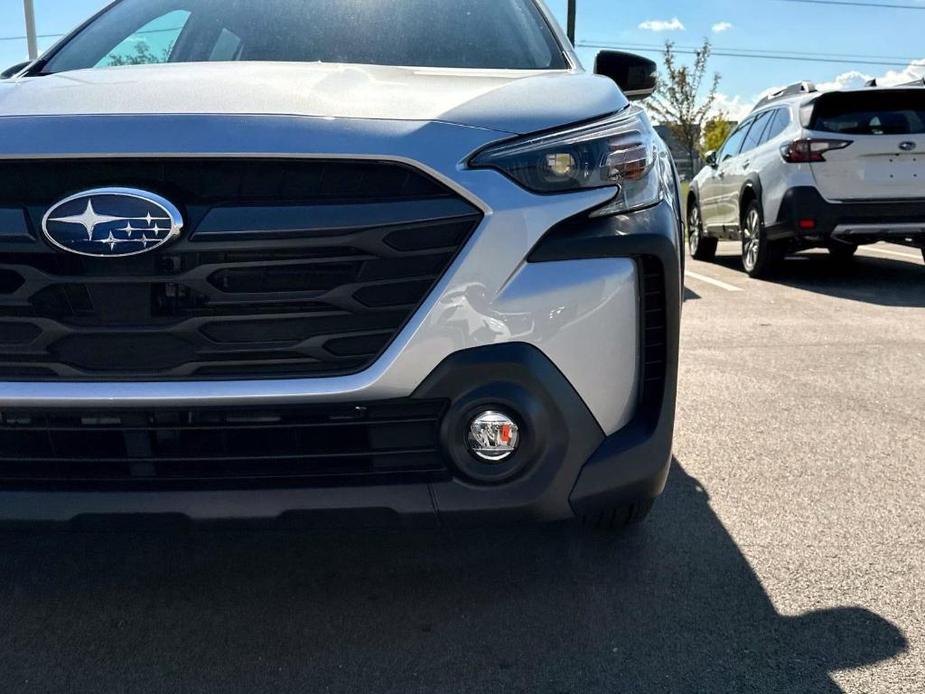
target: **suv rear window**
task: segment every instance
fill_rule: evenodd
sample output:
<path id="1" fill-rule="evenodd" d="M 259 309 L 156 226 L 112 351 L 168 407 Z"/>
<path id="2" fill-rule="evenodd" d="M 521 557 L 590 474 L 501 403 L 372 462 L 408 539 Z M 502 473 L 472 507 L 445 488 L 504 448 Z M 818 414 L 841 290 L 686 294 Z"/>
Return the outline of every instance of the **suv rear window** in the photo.
<path id="1" fill-rule="evenodd" d="M 568 67 L 563 51 L 533 0 L 259 0 L 121 0 L 84 27 L 50 57 L 43 74 L 88 68 L 168 62 L 261 61 L 349 63 L 425 67 L 492 69 L 563 69 Z"/>
<path id="2" fill-rule="evenodd" d="M 855 135 L 894 135 L 925 134 L 925 89 L 911 90 L 877 91 L 853 93 L 834 93 L 821 96 L 816 103 L 809 128 L 817 131 Z"/>

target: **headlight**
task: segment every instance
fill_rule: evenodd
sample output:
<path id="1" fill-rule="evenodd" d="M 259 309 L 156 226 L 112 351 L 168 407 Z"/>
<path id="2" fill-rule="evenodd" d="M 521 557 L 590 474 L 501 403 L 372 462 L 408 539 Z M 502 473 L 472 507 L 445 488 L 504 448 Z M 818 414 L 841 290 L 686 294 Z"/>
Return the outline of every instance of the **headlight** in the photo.
<path id="1" fill-rule="evenodd" d="M 476 155 L 469 164 L 474 168 L 493 168 L 502 172 L 530 191 L 546 194 L 609 187 L 617 188 L 617 195 L 608 208 L 609 213 L 629 211 L 654 204 L 662 198 L 662 178 L 659 171 L 660 143 L 643 111 L 636 106 L 602 121 L 540 136 L 534 136 L 486 149 Z"/>

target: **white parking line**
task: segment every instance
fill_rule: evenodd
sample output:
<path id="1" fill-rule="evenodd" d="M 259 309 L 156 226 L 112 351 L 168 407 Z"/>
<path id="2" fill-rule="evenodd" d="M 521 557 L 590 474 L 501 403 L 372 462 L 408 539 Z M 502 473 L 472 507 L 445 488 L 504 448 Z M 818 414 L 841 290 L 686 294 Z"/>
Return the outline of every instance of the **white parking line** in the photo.
<path id="1" fill-rule="evenodd" d="M 874 247 L 865 247 L 863 250 L 871 252 L 879 253 L 897 257 L 905 258 L 915 260 L 919 260 L 923 257 L 919 254 L 906 253 Z"/>
<path id="2" fill-rule="evenodd" d="M 689 271 L 687 271 L 685 276 L 693 279 L 712 285 L 731 292 L 738 292 L 743 291 L 742 289 L 733 285 L 702 275 Z"/>

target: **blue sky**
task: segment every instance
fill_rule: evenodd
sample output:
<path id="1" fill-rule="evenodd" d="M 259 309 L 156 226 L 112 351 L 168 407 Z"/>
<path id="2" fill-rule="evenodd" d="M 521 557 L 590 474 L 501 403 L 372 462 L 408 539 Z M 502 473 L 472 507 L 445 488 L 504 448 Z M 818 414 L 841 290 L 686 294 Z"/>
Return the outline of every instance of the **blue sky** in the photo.
<path id="1" fill-rule="evenodd" d="M 694 46 L 709 36 L 716 48 L 782 51 L 797 53 L 847 54 L 857 56 L 887 56 L 889 65 L 867 65 L 855 60 L 842 63 L 748 59 L 716 56 L 711 67 L 722 75 L 722 102 L 731 115 L 748 106 L 767 88 L 805 79 L 823 83 L 857 83 L 864 76 L 879 76 L 902 71 L 911 61 L 925 59 L 925 44 L 922 39 L 925 22 L 925 0 L 903 0 L 901 4 L 920 4 L 924 10 L 898 10 L 791 3 L 777 0 L 578 0 L 578 42 L 617 44 L 621 46 L 660 45 L 669 38 L 681 46 Z M 38 34 L 57 34 L 65 32 L 105 4 L 105 0 L 35 0 Z M 22 0 L 0 0 L 0 39 L 23 35 Z M 0 65 L 6 66 L 26 58 L 25 40 L 0 40 Z M 564 24 L 566 0 L 547 0 Z M 596 50 L 580 49 L 583 61 L 590 67 Z M 48 47 L 55 39 L 40 39 L 40 47 Z M 721 32 L 718 25 L 730 25 Z M 915 69 L 925 74 L 924 66 Z"/>

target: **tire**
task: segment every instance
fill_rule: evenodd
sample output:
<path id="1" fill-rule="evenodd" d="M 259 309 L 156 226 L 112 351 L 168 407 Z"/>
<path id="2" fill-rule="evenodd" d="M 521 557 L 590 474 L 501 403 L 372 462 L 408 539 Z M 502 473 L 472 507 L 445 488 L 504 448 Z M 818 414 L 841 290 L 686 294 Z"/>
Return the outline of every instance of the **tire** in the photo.
<path id="1" fill-rule="evenodd" d="M 858 245 L 835 242 L 827 248 L 832 258 L 838 261 L 849 261 L 854 257 L 858 249 Z"/>
<path id="2" fill-rule="evenodd" d="M 688 212 L 688 245 L 691 257 L 697 260 L 706 261 L 710 261 L 714 259 L 716 252 L 718 243 L 718 239 L 704 236 L 702 220 L 698 202 L 694 201 L 689 207 Z"/>
<path id="3" fill-rule="evenodd" d="M 750 277 L 759 278 L 767 276 L 781 256 L 780 246 L 767 240 L 765 230 L 762 211 L 759 203 L 753 200 L 748 206 L 745 213 L 743 228 L 741 232 L 742 244 L 742 261 L 744 269 Z"/>
<path id="4" fill-rule="evenodd" d="M 597 531 L 618 533 L 629 527 L 643 522 L 652 510 L 655 500 L 651 499 L 633 504 L 617 506 L 605 509 L 596 514 L 582 517 L 581 520 L 584 526 Z"/>

